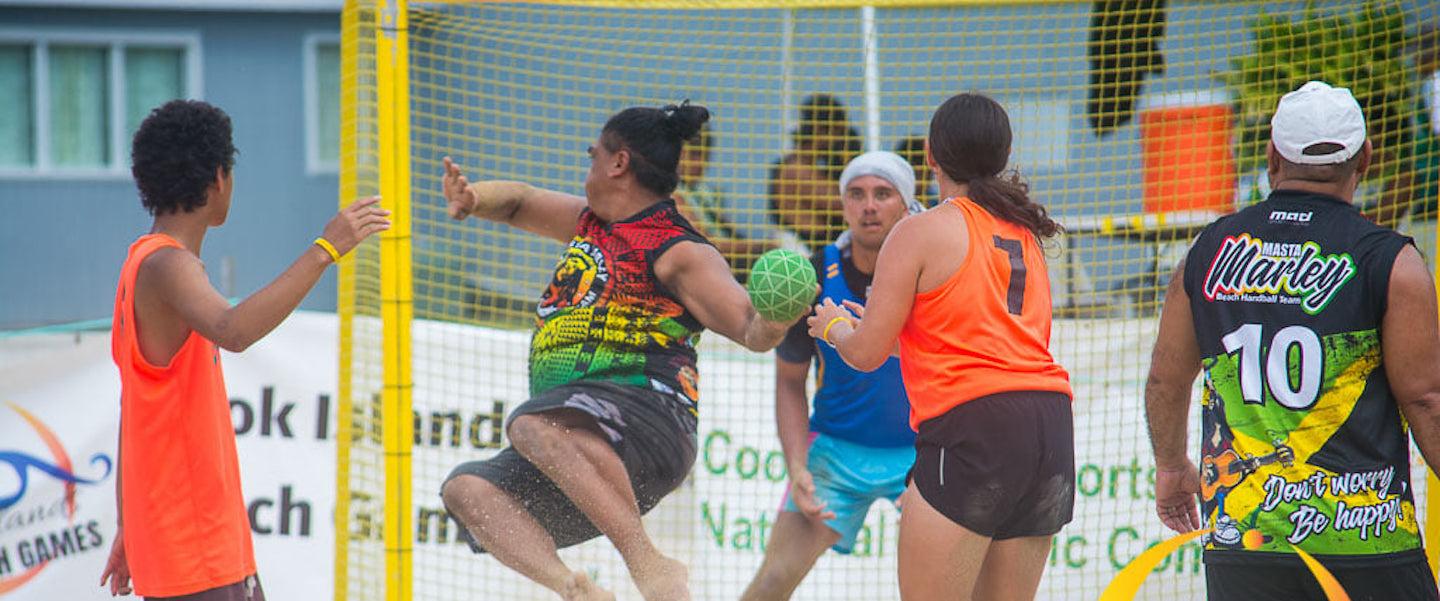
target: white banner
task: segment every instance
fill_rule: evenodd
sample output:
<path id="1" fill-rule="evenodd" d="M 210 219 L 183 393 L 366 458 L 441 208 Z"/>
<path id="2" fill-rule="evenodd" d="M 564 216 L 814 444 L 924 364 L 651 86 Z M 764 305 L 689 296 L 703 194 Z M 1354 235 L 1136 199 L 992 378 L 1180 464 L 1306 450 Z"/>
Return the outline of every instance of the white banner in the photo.
<path id="1" fill-rule="evenodd" d="M 1153 320 L 1056 321 L 1056 356 L 1071 372 L 1076 394 L 1077 494 L 1074 521 L 1054 540 L 1038 599 L 1096 599 L 1117 571 L 1149 546 L 1171 536 L 1153 515 L 1153 471 L 1140 396 L 1155 328 Z M 773 354 L 753 354 L 714 334 L 706 334 L 699 350 L 702 395 L 697 458 L 691 480 L 647 516 L 647 529 L 662 549 L 691 565 L 691 584 L 696 600 L 738 599 L 760 565 L 786 484 L 785 464 L 775 432 Z M 476 558 L 432 517 L 439 508 L 439 486 L 447 471 L 460 462 L 490 456 L 500 447 L 489 425 L 526 399 L 527 333 L 418 322 L 415 328 L 414 405 L 417 412 L 412 515 L 423 534 L 416 545 L 416 599 L 465 599 L 465 591 L 484 591 L 490 598 L 547 601 L 555 596 L 488 558 Z M 897 599 L 896 563 L 899 513 L 887 503 L 875 504 L 851 556 L 826 552 L 792 598 L 798 600 Z M 1172 600 L 1204 597 L 1200 548 L 1192 542 L 1162 562 L 1146 583 L 1139 598 Z M 603 538 L 561 552 L 568 566 L 586 571 L 622 599 L 640 600 L 613 548 Z M 1198 440 L 1198 405 L 1190 439 Z"/>
<path id="2" fill-rule="evenodd" d="M 114 464 L 119 420 L 119 377 L 110 355 L 109 332 L 14 337 L 0 341 L 0 601 L 62 601 L 112 598 L 98 584 L 116 529 Z M 241 462 L 243 489 L 254 536 L 258 570 L 270 599 L 327 599 L 332 596 L 335 469 L 333 392 L 336 380 L 336 319 L 331 314 L 298 314 L 242 355 L 224 354 L 223 362 Z"/>
<path id="3" fill-rule="evenodd" d="M 109 599 L 97 584 L 115 531 L 114 462 L 118 416 L 118 376 L 109 354 L 109 332 L 11 337 L 0 341 L 0 601 Z M 300 313 L 244 354 L 223 357 L 261 579 L 271 600 L 332 598 L 335 453 L 336 316 Z M 747 352 L 711 334 L 701 346 L 702 413 L 694 477 L 646 518 L 661 547 L 688 563 L 697 600 L 737 599 L 759 565 L 785 486 L 784 462 L 774 432 L 772 357 Z M 551 595 L 485 556 L 474 556 L 457 538 L 457 529 L 441 517 L 438 490 L 445 473 L 460 462 L 488 457 L 503 445 L 502 417 L 525 399 L 526 334 L 445 324 L 416 323 L 414 500 L 416 599 L 553 599 Z M 1077 519 L 1055 539 L 1039 598 L 1094 600 L 1120 566 L 1167 535 L 1153 515 L 1152 473 L 1139 394 L 1153 323 L 1099 321 L 1057 322 L 1056 340 L 1090 340 L 1082 349 L 1057 345 L 1057 355 L 1076 377 Z M 899 513 L 883 502 L 871 510 L 853 556 L 826 553 L 794 599 L 897 599 L 894 567 Z M 1141 593 L 1152 598 L 1200 598 L 1203 587 L 1198 547 L 1188 544 L 1161 565 Z M 623 599 L 639 599 L 615 553 L 604 539 L 561 552 L 574 568 L 588 571 Z"/>

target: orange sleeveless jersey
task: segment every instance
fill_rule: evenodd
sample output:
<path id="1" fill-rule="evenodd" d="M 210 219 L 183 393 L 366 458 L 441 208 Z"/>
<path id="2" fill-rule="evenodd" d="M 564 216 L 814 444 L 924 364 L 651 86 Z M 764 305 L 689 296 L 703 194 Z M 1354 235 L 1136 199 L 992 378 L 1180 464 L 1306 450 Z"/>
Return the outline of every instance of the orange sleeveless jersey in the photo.
<path id="1" fill-rule="evenodd" d="M 922 422 L 942 415 L 965 402 L 996 393 L 1024 391 L 1050 391 L 1072 394 L 1068 374 L 1052 357 L 1048 349 L 1051 326 L 1051 296 L 1046 266 L 1036 237 L 1025 227 L 997 218 L 967 198 L 948 200 L 964 214 L 970 249 L 961 266 L 939 287 L 916 295 L 915 302 L 899 336 L 902 374 L 911 405 L 911 427 L 917 429 Z"/>
<path id="2" fill-rule="evenodd" d="M 171 237 L 152 233 L 132 243 L 118 283 L 112 327 L 112 354 L 121 374 L 122 389 L 121 458 L 124 543 L 136 595 L 161 597 L 180 596 L 234 583 L 255 572 L 251 535 L 241 491 L 235 437 L 216 344 L 193 331 L 167 366 L 151 365 L 141 354 L 135 327 L 134 286 L 141 263 L 157 249 L 182 246 Z"/>

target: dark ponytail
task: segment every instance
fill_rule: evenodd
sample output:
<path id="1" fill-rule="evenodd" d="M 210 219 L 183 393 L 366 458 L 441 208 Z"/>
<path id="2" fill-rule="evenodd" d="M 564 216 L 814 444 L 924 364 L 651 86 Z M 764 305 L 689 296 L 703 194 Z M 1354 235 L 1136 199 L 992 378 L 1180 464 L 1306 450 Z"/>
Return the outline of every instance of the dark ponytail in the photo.
<path id="1" fill-rule="evenodd" d="M 954 182 L 968 184 L 968 197 L 998 218 L 1024 226 L 1040 239 L 1050 238 L 1062 232 L 1063 228 L 1049 217 L 1045 208 L 1028 197 L 1028 186 L 1014 170 L 1006 171 L 1012 139 L 1012 133 L 1007 113 L 997 102 L 981 94 L 965 93 L 951 97 L 937 109 L 932 119 L 929 132 L 931 153 L 942 172 Z"/>
<path id="2" fill-rule="evenodd" d="M 602 130 L 601 143 L 612 153 L 626 148 L 631 154 L 630 168 L 641 185 L 658 196 L 668 197 L 679 183 L 678 166 L 684 141 L 694 138 L 711 116 L 705 106 L 691 105 L 687 100 L 679 105 L 668 105 L 662 108 L 634 107 L 623 110 L 610 118 Z"/>
<path id="3" fill-rule="evenodd" d="M 1026 227 L 1038 238 L 1043 240 L 1055 236 L 1063 231 L 1063 227 L 1049 217 L 1046 208 L 1028 197 L 1028 185 L 1021 177 L 1017 171 L 1010 170 L 995 176 L 989 176 L 968 180 L 969 198 L 997 217 Z"/>

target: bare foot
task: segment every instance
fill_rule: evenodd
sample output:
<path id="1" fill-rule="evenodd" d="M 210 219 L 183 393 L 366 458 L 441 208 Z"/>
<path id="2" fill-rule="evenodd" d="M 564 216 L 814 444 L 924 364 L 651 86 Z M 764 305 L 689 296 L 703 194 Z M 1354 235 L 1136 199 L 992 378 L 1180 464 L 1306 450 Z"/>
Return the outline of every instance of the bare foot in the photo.
<path id="1" fill-rule="evenodd" d="M 591 580 L 585 573 L 576 571 L 567 582 L 561 597 L 566 601 L 615 601 L 613 594 L 601 588 Z"/>
<path id="2" fill-rule="evenodd" d="M 642 566 L 632 566 L 630 571 L 636 586 L 646 601 L 691 601 L 688 585 L 688 570 L 682 562 L 657 554 L 657 559 L 652 563 Z"/>

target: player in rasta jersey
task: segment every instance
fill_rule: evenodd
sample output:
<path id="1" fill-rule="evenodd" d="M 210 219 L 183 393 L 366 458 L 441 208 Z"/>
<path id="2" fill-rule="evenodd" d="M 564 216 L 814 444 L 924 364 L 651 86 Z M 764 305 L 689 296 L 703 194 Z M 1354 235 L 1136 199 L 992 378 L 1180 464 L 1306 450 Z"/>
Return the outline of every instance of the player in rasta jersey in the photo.
<path id="1" fill-rule="evenodd" d="M 1156 506 L 1163 523 L 1181 533 L 1205 526 L 1205 558 L 1209 599 L 1325 599 L 1319 585 L 1292 549 L 1303 549 L 1329 569 L 1354 599 L 1437 599 L 1436 587 L 1423 552 L 1410 481 L 1409 427 L 1428 462 L 1440 461 L 1440 338 L 1433 281 L 1410 239 L 1367 221 L 1351 203 L 1372 156 L 1361 109 L 1349 91 L 1312 81 L 1281 99 L 1272 120 L 1269 173 L 1274 190 L 1267 200 L 1212 223 L 1197 238 L 1169 286 L 1146 390 L 1148 421 L 1156 459 Z M 1201 466 L 1197 468 L 1185 454 L 1191 384 L 1203 368 Z"/>
<path id="2" fill-rule="evenodd" d="M 663 108 L 633 107 L 610 117 L 590 151 L 591 163 L 583 198 L 509 182 L 469 182 L 447 157 L 444 189 L 453 219 L 474 215 L 514 226 L 569 244 L 537 306 L 537 328 L 531 342 L 529 368 L 531 398 L 510 413 L 505 426 L 511 446 L 488 460 L 461 463 L 446 479 L 441 492 L 446 508 L 463 526 L 473 546 L 567 599 L 592 600 L 613 598 L 583 574 L 569 570 L 555 550 L 605 534 L 616 547 L 646 601 L 681 601 L 689 598 L 687 567 L 659 552 L 639 519 L 685 480 L 695 459 L 698 398 L 696 342 L 704 328 L 712 329 L 758 352 L 778 345 L 789 325 L 760 318 L 719 252 L 680 214 L 670 196 L 679 180 L 677 169 L 683 141 L 692 138 L 709 116 L 706 108 L 687 104 Z"/>

